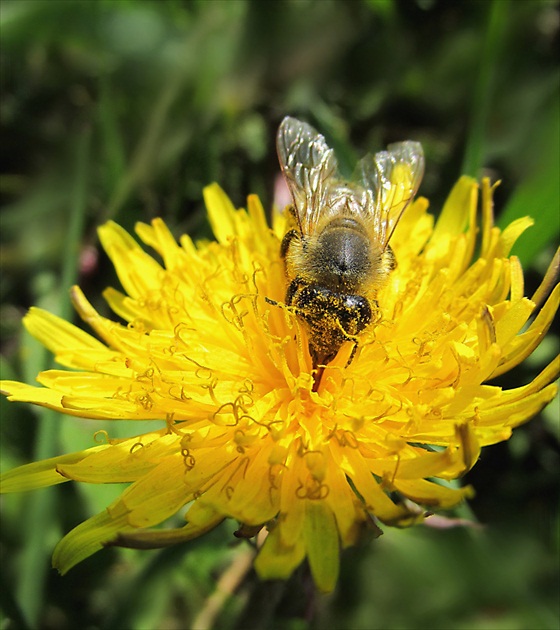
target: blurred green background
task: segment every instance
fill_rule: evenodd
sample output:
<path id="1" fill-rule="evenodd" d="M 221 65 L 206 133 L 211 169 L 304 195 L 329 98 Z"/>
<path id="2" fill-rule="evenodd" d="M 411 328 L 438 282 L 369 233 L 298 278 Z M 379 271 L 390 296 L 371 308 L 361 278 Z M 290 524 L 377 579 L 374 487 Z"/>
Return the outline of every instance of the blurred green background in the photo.
<path id="1" fill-rule="evenodd" d="M 135 222 L 162 215 L 176 234 L 210 237 L 202 202 L 202 187 L 217 180 L 239 207 L 252 191 L 271 209 L 278 169 L 274 145 L 275 130 L 285 114 L 303 117 L 321 130 L 336 149 L 343 169 L 350 170 L 358 156 L 400 139 L 421 140 L 428 165 L 421 189 L 435 213 L 461 172 L 503 180 L 495 196 L 499 224 L 504 225 L 517 216 L 532 215 L 538 223 L 515 247 L 527 271 L 527 295 L 532 295 L 558 243 L 560 199 L 559 5 L 549 0 L 478 1 L 418 0 L 291 1 L 3 0 L 0 13 L 1 41 L 1 305 L 0 318 L 2 377 L 33 382 L 37 372 L 51 365 L 51 358 L 22 332 L 21 317 L 33 303 L 71 319 L 67 288 L 76 281 L 102 312 L 101 289 L 117 283 L 107 259 L 98 249 L 95 227 L 110 218 L 131 229 Z M 339 589 L 328 598 L 300 587 L 297 575 L 289 584 L 260 584 L 252 574 L 218 612 L 213 628 L 223 629 L 430 629 L 533 630 L 559 628 L 559 567 L 558 500 L 560 464 L 558 400 L 506 443 L 488 448 L 467 480 L 478 489 L 471 512 L 486 528 L 393 530 L 371 543 L 344 553 Z M 61 534 L 108 504 L 121 487 L 68 485 L 2 499 L 0 628 L 188 629 L 215 589 L 217 580 L 234 553 L 231 523 L 191 544 L 161 552 L 102 551 L 62 578 L 50 568 L 50 554 Z M 62 417 L 0 400 L 2 470 L 35 459 L 88 447 L 101 423 Z M 525 365 L 499 381 L 508 388 L 528 382 L 557 351 L 558 338 L 551 335 Z M 137 426 L 110 428 L 111 435 L 145 430 Z"/>

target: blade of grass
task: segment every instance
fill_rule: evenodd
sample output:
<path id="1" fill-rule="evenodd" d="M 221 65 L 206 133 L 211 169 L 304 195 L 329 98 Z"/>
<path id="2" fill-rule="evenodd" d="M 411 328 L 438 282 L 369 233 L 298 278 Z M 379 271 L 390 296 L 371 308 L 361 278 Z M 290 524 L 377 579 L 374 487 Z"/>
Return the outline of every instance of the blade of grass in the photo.
<path id="1" fill-rule="evenodd" d="M 156 100 L 152 112 L 148 119 L 146 131 L 140 140 L 134 152 L 129 166 L 124 172 L 113 193 L 103 217 L 103 221 L 114 218 L 125 203 L 137 185 L 150 177 L 150 172 L 154 162 L 153 157 L 158 151 L 158 147 L 168 116 L 169 111 L 179 94 L 183 84 L 180 75 L 174 72 Z"/>
<path id="2" fill-rule="evenodd" d="M 540 117 L 542 121 L 539 126 L 538 133 L 534 135 L 534 149 L 528 148 L 529 153 L 539 157 L 532 170 L 512 194 L 504 210 L 500 215 L 498 224 L 502 229 L 518 218 L 529 215 L 535 219 L 535 225 L 517 241 L 512 252 L 519 257 L 523 266 L 527 266 L 550 244 L 557 240 L 560 233 L 560 185 L 558 175 L 560 171 L 560 119 L 559 115 L 560 101 L 557 95 Z"/>
<path id="3" fill-rule="evenodd" d="M 37 627 L 44 600 L 47 569 L 47 556 L 51 553 L 46 544 L 45 530 L 40 523 L 52 522 L 54 516 L 55 500 L 54 488 L 30 494 L 26 512 L 25 526 L 28 531 L 25 537 L 27 542 L 22 559 L 21 576 L 18 586 L 17 594 L 27 621 L 31 627 Z M 63 253 L 61 277 L 61 286 L 69 288 L 77 279 L 81 238 L 83 233 L 88 185 L 88 167 L 90 151 L 91 134 L 89 127 L 79 135 L 76 146 L 76 164 L 72 208 L 70 208 L 67 241 L 67 247 Z M 44 459 L 55 455 L 60 427 L 60 415 L 47 409 L 40 415 L 34 452 L 34 460 Z M 28 370 L 34 369 L 33 375 L 27 374 L 32 380 L 40 370 L 46 369 L 49 361 L 45 350 L 37 353 L 35 361 L 30 362 Z M 59 315 L 66 319 L 71 317 L 70 301 L 65 290 L 60 297 Z"/>
<path id="4" fill-rule="evenodd" d="M 480 64 L 480 68 L 473 92 L 473 99 L 471 107 L 471 118 L 468 133 L 464 158 L 461 173 L 475 177 L 479 176 L 484 159 L 484 141 L 491 102 L 494 82 L 508 20 L 509 6 L 509 0 L 493 0 L 489 8 L 488 19 Z"/>
<path id="5" fill-rule="evenodd" d="M 13 585 L 7 583 L 7 580 L 3 572 L 0 575 L 0 600 L 2 612 L 13 622 L 14 626 L 20 630 L 30 630 L 30 627 L 25 620 L 23 611 L 13 596 Z"/>
<path id="6" fill-rule="evenodd" d="M 99 106 L 97 112 L 98 123 L 103 149 L 105 184 L 107 191 L 115 191 L 125 172 L 126 166 L 126 158 L 123 141 L 116 108 L 114 104 L 115 98 L 109 76 L 101 75 L 99 85 Z"/>

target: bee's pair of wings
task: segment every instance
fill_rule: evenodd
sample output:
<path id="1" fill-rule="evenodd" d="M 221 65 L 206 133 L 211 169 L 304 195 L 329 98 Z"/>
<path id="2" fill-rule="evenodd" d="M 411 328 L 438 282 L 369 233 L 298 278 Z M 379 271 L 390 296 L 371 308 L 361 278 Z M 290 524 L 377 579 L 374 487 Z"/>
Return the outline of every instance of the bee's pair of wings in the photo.
<path id="1" fill-rule="evenodd" d="M 332 149 L 328 147 L 324 137 L 308 124 L 291 117 L 285 117 L 279 128 L 277 138 L 277 148 L 280 164 L 292 196 L 299 229 L 302 235 L 311 235 L 323 219 L 343 215 L 353 216 L 370 226 L 383 246 L 386 246 L 402 213 L 417 191 L 424 171 L 424 158 L 421 145 L 417 142 L 407 141 L 389 145 L 388 150 L 364 157 L 357 165 L 351 184 L 346 184 L 339 174 L 336 158 Z"/>

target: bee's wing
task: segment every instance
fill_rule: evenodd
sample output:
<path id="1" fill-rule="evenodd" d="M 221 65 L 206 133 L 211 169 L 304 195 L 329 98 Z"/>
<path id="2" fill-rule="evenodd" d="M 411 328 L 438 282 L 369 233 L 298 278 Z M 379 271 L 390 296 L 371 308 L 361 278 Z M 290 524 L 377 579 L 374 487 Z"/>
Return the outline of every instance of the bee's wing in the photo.
<path id="1" fill-rule="evenodd" d="M 302 234 L 307 235 L 312 233 L 323 209 L 327 207 L 326 202 L 330 181 L 338 175 L 337 163 L 333 150 L 328 147 L 324 137 L 308 124 L 291 117 L 285 117 L 279 127 L 277 137 L 277 150 L 280 164 L 292 197 L 299 228 Z"/>
<path id="2" fill-rule="evenodd" d="M 389 145 L 386 151 L 379 152 L 374 155 L 367 155 L 357 164 L 354 180 L 367 190 L 372 192 L 374 197 L 373 210 L 373 228 L 384 246 L 386 246 L 403 212 L 413 198 L 417 191 L 424 172 L 424 157 L 421 143 L 410 141 L 406 141 Z"/>

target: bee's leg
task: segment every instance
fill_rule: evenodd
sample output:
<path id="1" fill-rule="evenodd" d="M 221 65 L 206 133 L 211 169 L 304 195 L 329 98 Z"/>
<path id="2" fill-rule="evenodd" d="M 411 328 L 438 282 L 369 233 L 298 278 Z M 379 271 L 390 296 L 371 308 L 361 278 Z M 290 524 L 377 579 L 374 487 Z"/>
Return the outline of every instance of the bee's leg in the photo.
<path id="1" fill-rule="evenodd" d="M 388 245 L 387 245 L 384 252 L 384 258 L 389 269 L 389 271 L 395 270 L 397 266 L 397 261 L 394 253 L 392 248 Z"/>
<path id="2" fill-rule="evenodd" d="M 281 258 L 285 258 L 287 254 L 289 247 L 291 243 L 294 239 L 300 239 L 300 232 L 296 229 L 291 229 L 283 237 L 280 250 L 280 254 Z"/>
<path id="3" fill-rule="evenodd" d="M 348 367 L 352 362 L 356 354 L 358 347 L 358 342 L 356 341 L 353 346 L 350 356 L 347 362 L 345 367 Z"/>
<path id="4" fill-rule="evenodd" d="M 292 306 L 293 301 L 296 294 L 302 285 L 306 284 L 302 278 L 298 276 L 289 285 L 286 293 L 285 302 L 286 306 Z M 278 305 L 278 302 L 267 297 L 264 298 L 266 302 L 272 305 Z"/>
<path id="5" fill-rule="evenodd" d="M 290 284 L 287 289 L 285 301 L 288 306 L 291 306 L 293 300 L 298 290 L 301 286 L 305 284 L 304 280 L 301 277 L 297 276 Z"/>

